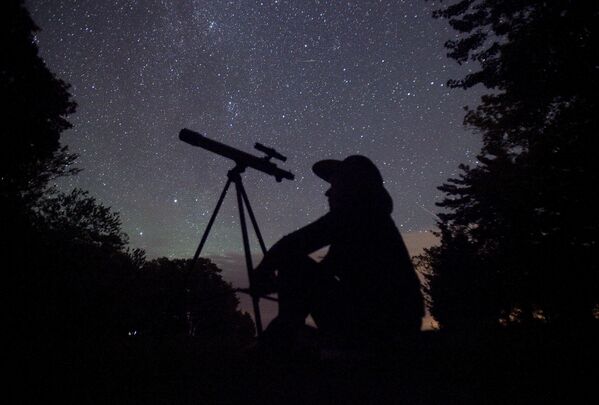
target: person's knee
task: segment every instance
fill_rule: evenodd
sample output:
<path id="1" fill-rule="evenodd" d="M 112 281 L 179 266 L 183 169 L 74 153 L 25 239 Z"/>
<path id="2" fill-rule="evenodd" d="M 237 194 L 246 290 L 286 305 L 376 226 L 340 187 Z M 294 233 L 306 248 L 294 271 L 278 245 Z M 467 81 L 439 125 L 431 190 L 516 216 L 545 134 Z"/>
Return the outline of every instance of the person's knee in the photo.
<path id="1" fill-rule="evenodd" d="M 281 271 L 290 270 L 310 270 L 314 269 L 317 265 L 315 261 L 308 256 L 296 256 L 294 257 L 290 257 L 281 264 L 280 269 Z"/>

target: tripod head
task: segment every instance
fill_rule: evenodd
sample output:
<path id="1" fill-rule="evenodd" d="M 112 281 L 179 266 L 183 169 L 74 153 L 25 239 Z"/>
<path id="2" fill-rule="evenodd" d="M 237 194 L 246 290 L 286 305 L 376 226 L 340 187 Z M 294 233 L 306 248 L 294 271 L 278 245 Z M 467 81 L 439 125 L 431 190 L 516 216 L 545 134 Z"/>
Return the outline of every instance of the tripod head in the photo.
<path id="1" fill-rule="evenodd" d="M 256 142 L 255 148 L 268 155 L 261 158 L 221 143 L 210 139 L 196 132 L 186 129 L 182 129 L 179 134 L 179 139 L 194 146 L 198 146 L 215 153 L 228 158 L 234 161 L 240 171 L 248 167 L 250 167 L 272 176 L 279 182 L 283 179 L 293 180 L 294 176 L 291 172 L 281 169 L 274 163 L 269 161 L 272 157 L 286 162 L 286 157 L 280 154 L 274 149 L 266 147 Z"/>

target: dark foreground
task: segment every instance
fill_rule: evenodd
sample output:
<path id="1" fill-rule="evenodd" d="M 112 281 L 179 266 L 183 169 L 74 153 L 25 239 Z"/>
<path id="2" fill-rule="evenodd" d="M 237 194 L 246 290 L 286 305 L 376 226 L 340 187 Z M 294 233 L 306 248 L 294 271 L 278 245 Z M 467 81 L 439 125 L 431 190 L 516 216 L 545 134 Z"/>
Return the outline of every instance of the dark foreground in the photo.
<path id="1" fill-rule="evenodd" d="M 25 368 L 14 372 L 19 384 L 14 386 L 19 403 L 44 403 L 56 399 L 63 403 L 266 403 L 332 403 L 465 404 L 568 403 L 579 397 L 576 403 L 596 403 L 598 375 L 597 368 L 599 335 L 596 330 L 560 332 L 542 329 L 498 331 L 491 333 L 470 333 L 424 332 L 416 341 L 404 346 L 385 349 L 369 358 L 320 358 L 316 351 L 309 351 L 286 358 L 245 351 L 228 342 L 208 343 L 192 339 L 153 340 L 146 338 L 133 338 L 117 342 L 71 342 L 69 352 L 51 345 L 47 347 L 49 354 L 36 355 L 34 349 L 21 365 Z"/>

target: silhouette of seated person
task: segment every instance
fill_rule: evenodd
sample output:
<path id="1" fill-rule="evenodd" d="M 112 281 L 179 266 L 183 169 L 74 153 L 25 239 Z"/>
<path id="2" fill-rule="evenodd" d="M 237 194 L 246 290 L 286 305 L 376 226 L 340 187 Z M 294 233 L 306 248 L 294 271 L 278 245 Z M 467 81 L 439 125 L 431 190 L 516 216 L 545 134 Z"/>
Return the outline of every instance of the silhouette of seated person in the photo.
<path id="1" fill-rule="evenodd" d="M 424 308 L 420 285 L 403 240 L 390 215 L 393 207 L 392 199 L 384 187 L 381 173 L 367 157 L 354 155 L 342 160 L 322 160 L 313 166 L 314 174 L 331 184 L 327 192 L 330 209 L 328 213 L 314 222 L 282 238 L 266 254 L 254 273 L 254 286 L 260 294 L 277 292 L 279 299 L 278 315 L 264 332 L 262 342 L 292 348 L 298 332 L 304 326 L 306 317 L 310 314 L 318 327 L 319 333 L 345 343 L 359 345 L 376 342 L 391 342 L 396 338 L 417 333 L 420 329 Z M 307 255 L 329 245 L 328 254 L 318 263 Z"/>

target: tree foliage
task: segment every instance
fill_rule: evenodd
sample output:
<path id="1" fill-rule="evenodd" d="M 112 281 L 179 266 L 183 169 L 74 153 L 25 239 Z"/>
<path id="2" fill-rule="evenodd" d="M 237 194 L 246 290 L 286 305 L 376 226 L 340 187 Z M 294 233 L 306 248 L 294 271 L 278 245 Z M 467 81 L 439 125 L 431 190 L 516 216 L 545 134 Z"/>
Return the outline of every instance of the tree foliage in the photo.
<path id="1" fill-rule="evenodd" d="M 246 340 L 254 335 L 253 321 L 247 313 L 242 314 L 238 309 L 239 302 L 230 284 L 225 282 L 220 275 L 221 271 L 218 267 L 207 259 L 199 259 L 194 268 L 190 268 L 191 260 L 159 258 L 145 263 L 138 275 L 134 286 L 135 290 L 132 294 L 135 298 L 135 319 L 132 325 L 132 333 L 147 335 L 188 335 L 202 338 L 225 337 L 233 337 Z"/>
<path id="2" fill-rule="evenodd" d="M 66 118 L 75 111 L 76 106 L 69 91 L 69 86 L 50 71 L 40 57 L 34 34 L 39 30 L 32 20 L 21 0 L 6 0 L 0 7 L 0 40 L 2 52 L 2 60 L 0 72 L 0 90 L 2 119 L 1 134 L 3 146 L 0 150 L 0 192 L 3 198 L 27 197 L 31 198 L 30 194 L 38 195 L 51 179 L 77 171 L 71 165 L 75 158 L 59 141 L 61 133 L 72 126 Z"/>
<path id="3" fill-rule="evenodd" d="M 188 260 L 161 258 L 146 262 L 144 251 L 128 249 L 128 237 L 122 232 L 119 214 L 100 204 L 86 192 L 77 189 L 69 193 L 53 193 L 42 198 L 34 210 L 35 216 L 29 227 L 12 239 L 10 257 L 14 259 L 14 270 L 19 272 L 15 300 L 24 309 L 22 330 L 45 337 L 100 339 L 142 335 L 162 338 L 172 336 L 192 336 L 205 339 L 228 339 L 246 341 L 254 335 L 253 322 L 249 315 L 241 313 L 238 308 L 239 302 L 231 286 L 222 279 L 219 268 L 207 259 L 201 259 L 193 269 Z"/>
<path id="4" fill-rule="evenodd" d="M 428 273 L 428 289 L 431 311 L 441 325 L 450 326 L 475 318 L 480 322 L 495 323 L 499 320 L 524 322 L 539 318 L 549 322 L 589 321 L 599 300 L 599 279 L 596 256 L 599 219 L 596 208 L 599 202 L 593 189 L 597 183 L 597 160 L 592 146 L 598 130 L 599 52 L 599 3 L 570 1 L 460 0 L 436 11 L 433 16 L 446 19 L 458 33 L 457 39 L 447 41 L 448 56 L 458 62 L 475 64 L 481 68 L 448 84 L 465 90 L 481 84 L 490 90 L 475 109 L 466 108 L 465 124 L 483 136 L 483 146 L 475 166 L 462 165 L 459 177 L 450 179 L 439 188 L 447 197 L 437 205 L 445 209 L 439 222 L 441 245 L 428 250 L 419 261 Z"/>

